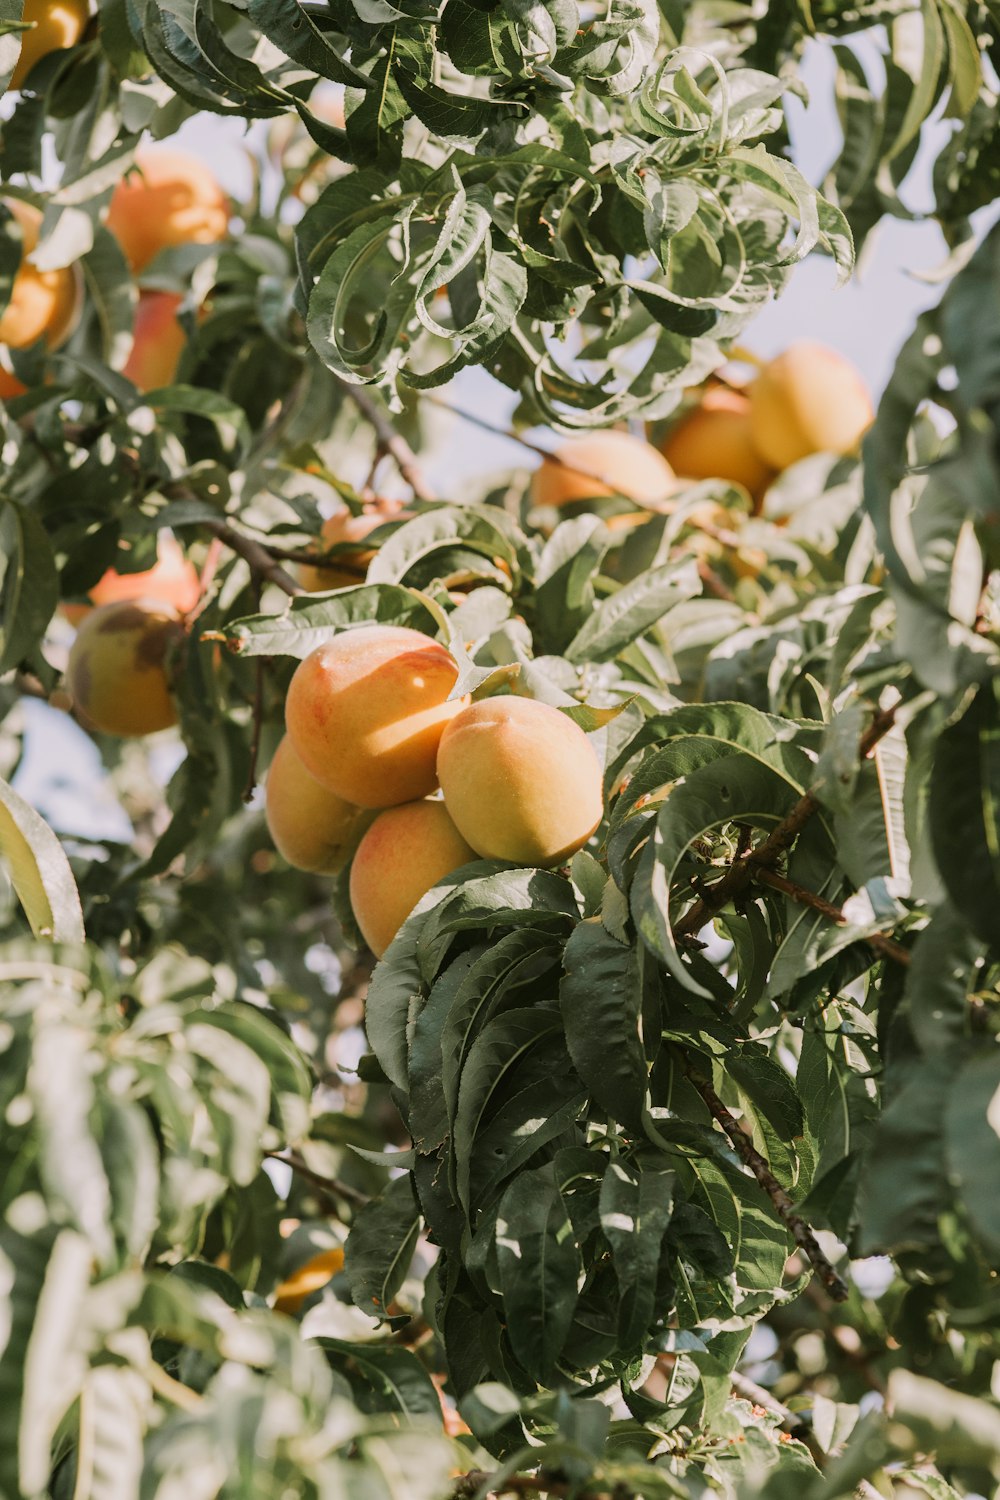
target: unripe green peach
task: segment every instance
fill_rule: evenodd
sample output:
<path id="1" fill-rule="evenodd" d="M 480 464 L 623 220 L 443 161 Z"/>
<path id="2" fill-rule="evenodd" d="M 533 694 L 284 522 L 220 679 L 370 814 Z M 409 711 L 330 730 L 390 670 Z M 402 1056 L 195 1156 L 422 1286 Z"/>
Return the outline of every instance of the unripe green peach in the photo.
<path id="1" fill-rule="evenodd" d="M 436 789 L 436 753 L 444 726 L 463 708 L 464 699 L 447 700 L 459 674 L 456 662 L 444 646 L 420 632 L 400 627 L 368 625 L 345 631 L 317 648 L 299 664 L 292 678 L 286 701 L 286 729 L 301 760 L 316 779 L 346 801 L 365 808 L 389 807 L 424 796 Z"/>
<path id="2" fill-rule="evenodd" d="M 677 475 L 690 480 L 721 479 L 741 485 L 753 496 L 761 495 L 774 473 L 755 448 L 752 438 L 750 400 L 744 393 L 724 385 L 714 385 L 706 390 L 697 406 L 690 410 L 669 432 L 662 445 L 662 452 Z"/>
<path id="3" fill-rule="evenodd" d="M 382 956 L 406 918 L 428 890 L 452 871 L 477 858 L 460 834 L 442 801 L 419 800 L 388 809 L 378 815 L 359 843 L 351 868 L 349 890 L 352 910 L 365 941 L 378 958 Z"/>
<path id="4" fill-rule="evenodd" d="M 584 845 L 601 820 L 603 810 L 601 766 L 586 735 L 569 717 L 549 705 L 522 697 L 502 696 L 477 702 L 462 711 L 444 731 L 438 755 L 438 774 L 447 807 L 460 833 L 480 856 L 527 865 L 555 865 Z"/>
<path id="5" fill-rule="evenodd" d="M 858 371 L 838 352 L 812 342 L 798 342 L 764 366 L 750 386 L 752 439 L 760 455 L 779 471 L 816 452 L 847 454 L 855 452 L 874 415 L 871 397 Z"/>
<path id="6" fill-rule="evenodd" d="M 644 440 L 622 431 L 608 430 L 572 437 L 554 449 L 554 459 L 546 458 L 532 476 L 531 496 L 534 506 L 560 507 L 571 502 L 619 494 L 649 508 L 658 508 L 677 487 L 674 470 L 658 450 Z"/>
<path id="7" fill-rule="evenodd" d="M 278 851 L 290 865 L 301 870 L 322 873 L 335 873 L 345 862 L 362 815 L 361 810 L 347 803 L 316 781 L 303 765 L 286 733 L 272 759 L 265 787 L 265 811 L 269 832 Z"/>
<path id="8" fill-rule="evenodd" d="M 69 656 L 66 679 L 77 709 L 91 726 L 106 733 L 124 737 L 147 735 L 177 723 L 177 711 L 171 695 L 166 670 L 167 652 L 184 634 L 177 613 L 154 601 L 136 600 L 109 604 L 93 610 L 80 626 Z"/>

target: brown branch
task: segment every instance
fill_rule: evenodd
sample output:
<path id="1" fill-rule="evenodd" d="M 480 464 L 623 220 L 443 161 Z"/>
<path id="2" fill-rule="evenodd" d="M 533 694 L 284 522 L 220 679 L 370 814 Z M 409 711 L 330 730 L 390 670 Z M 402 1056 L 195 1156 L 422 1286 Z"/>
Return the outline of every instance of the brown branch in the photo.
<path id="1" fill-rule="evenodd" d="M 305 592 L 290 575 L 271 555 L 266 547 L 235 529 L 225 521 L 209 521 L 204 523 L 214 536 L 239 555 L 247 562 L 253 573 L 271 582 L 291 597 L 297 597 Z"/>
<path id="2" fill-rule="evenodd" d="M 756 867 L 752 877 L 758 882 L 783 893 L 794 901 L 818 911 L 838 925 L 848 925 L 848 919 L 842 909 L 802 886 L 765 867 Z M 862 939 L 870 946 L 884 956 L 906 966 L 911 963 L 911 953 L 902 945 L 884 934 L 874 933 Z"/>
<path id="3" fill-rule="evenodd" d="M 821 805 L 819 795 L 823 783 L 819 783 L 802 795 L 793 808 L 764 841 L 731 864 L 718 880 L 711 885 L 701 887 L 699 897 L 671 928 L 676 940 L 697 934 L 718 911 L 748 888 L 757 869 L 773 867 L 790 847 Z M 898 704 L 876 713 L 871 724 L 859 742 L 859 758 L 863 760 L 872 754 L 876 746 L 894 725 Z"/>
<path id="4" fill-rule="evenodd" d="M 409 444 L 393 427 L 387 415 L 363 387 L 351 383 L 335 376 L 338 384 L 348 398 L 352 401 L 375 432 L 379 447 L 392 457 L 399 472 L 417 499 L 432 503 L 437 498 L 426 483 L 416 456 Z"/>
<path id="5" fill-rule="evenodd" d="M 288 1166 L 298 1175 L 332 1199 L 339 1199 L 357 1208 L 365 1207 L 371 1200 L 368 1195 L 337 1178 L 329 1177 L 314 1171 L 299 1157 L 293 1152 L 265 1151 L 264 1156 Z"/>
<path id="6" fill-rule="evenodd" d="M 847 1300 L 849 1293 L 847 1285 L 822 1250 L 812 1229 L 795 1210 L 792 1201 L 735 1117 L 730 1113 L 709 1082 L 688 1067 L 688 1077 L 703 1099 L 713 1117 L 730 1140 L 742 1162 L 749 1169 L 771 1201 L 777 1214 L 812 1265 L 832 1300 L 840 1302 Z"/>

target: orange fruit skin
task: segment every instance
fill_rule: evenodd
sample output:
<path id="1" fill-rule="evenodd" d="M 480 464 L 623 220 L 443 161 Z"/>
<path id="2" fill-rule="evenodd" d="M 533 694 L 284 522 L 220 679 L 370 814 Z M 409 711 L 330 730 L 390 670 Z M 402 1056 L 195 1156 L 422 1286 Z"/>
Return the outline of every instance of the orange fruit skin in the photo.
<path id="1" fill-rule="evenodd" d="M 20 90 L 34 67 L 42 58 L 54 51 L 74 46 L 81 38 L 89 18 L 89 6 L 86 0 L 24 0 L 22 20 L 32 23 L 32 29 L 21 33 L 21 51 L 9 85 L 12 91 Z"/>
<path id="2" fill-rule="evenodd" d="M 321 545 L 324 550 L 343 543 L 362 543 L 369 533 L 389 520 L 406 518 L 408 514 L 399 500 L 377 500 L 359 516 L 345 510 L 339 511 L 325 521 L 320 532 Z M 299 567 L 299 580 L 303 588 L 310 593 L 346 587 L 363 582 L 369 565 L 375 554 L 374 549 L 365 549 L 359 545 L 357 552 L 345 553 L 341 564 L 322 568 L 303 565 Z"/>
<path id="3" fill-rule="evenodd" d="M 761 494 L 773 476 L 773 471 L 757 451 L 752 438 L 751 402 L 747 395 L 723 385 L 707 388 L 698 404 L 669 432 L 662 445 L 663 454 L 679 476 L 690 480 L 722 479 L 742 486 L 753 496 Z"/>
<path id="4" fill-rule="evenodd" d="M 189 243 L 212 244 L 226 237 L 229 218 L 229 202 L 211 171 L 200 160 L 175 150 L 159 148 L 138 153 L 135 170 L 118 182 L 112 195 L 107 221 L 134 272 L 142 271 L 161 250 Z"/>
<path id="5" fill-rule="evenodd" d="M 177 614 L 154 601 L 138 600 L 109 604 L 93 610 L 82 623 L 68 657 L 67 683 L 77 709 L 94 729 L 120 737 L 139 737 L 176 724 L 177 712 L 166 675 L 166 657 L 171 646 L 183 633 Z"/>
<path id="6" fill-rule="evenodd" d="M 26 393 L 27 388 L 13 373 L 0 366 L 0 399 L 5 401 L 13 399 Z"/>
<path id="7" fill-rule="evenodd" d="M 476 859 L 476 854 L 461 836 L 442 801 L 420 800 L 387 809 L 378 815 L 361 840 L 352 863 L 349 884 L 351 906 L 362 935 L 376 957 L 381 958 L 413 908 L 432 886 L 452 871 Z"/>
<path id="8" fill-rule="evenodd" d="M 345 802 L 314 779 L 302 763 L 287 735 L 280 742 L 271 763 L 265 789 L 265 814 L 272 840 L 281 855 L 293 867 L 309 872 L 334 873 L 345 864 L 354 830 L 362 815 L 359 809 Z"/>
<path id="9" fill-rule="evenodd" d="M 438 772 L 445 803 L 461 835 L 481 857 L 528 865 L 556 865 L 585 844 L 603 816 L 602 771 L 593 747 L 579 726 L 552 706 L 527 698 L 500 696 L 473 703 L 454 719 L 442 736 L 438 757 Z"/>
<path id="10" fill-rule="evenodd" d="M 157 561 L 151 569 L 133 573 L 119 573 L 113 568 L 108 569 L 89 594 L 90 604 L 67 604 L 62 607 L 64 616 L 76 625 L 89 614 L 92 608 L 123 601 L 145 599 L 172 607 L 180 616 L 189 613 L 197 604 L 201 594 L 198 572 L 185 556 L 182 549 L 172 535 L 160 534 L 157 550 Z"/>
<path id="11" fill-rule="evenodd" d="M 175 315 L 183 297 L 176 293 L 149 290 L 140 292 L 133 328 L 133 347 L 122 373 L 144 393 L 168 385 L 174 381 L 179 363 L 187 341 L 185 333 Z"/>
<path id="12" fill-rule="evenodd" d="M 42 218 L 40 210 L 19 200 L 7 198 L 5 205 L 20 226 L 22 237 L 22 261 L 14 279 L 10 300 L 0 316 L 0 344 L 17 349 L 25 348 L 44 336 L 49 349 L 58 347 L 71 332 L 79 310 L 80 289 L 76 270 L 71 266 L 45 271 L 38 270 L 27 259 L 37 246 Z"/>
<path id="13" fill-rule="evenodd" d="M 435 761 L 443 728 L 463 708 L 463 699 L 447 700 L 458 676 L 458 665 L 443 645 L 420 632 L 400 627 L 368 625 L 341 633 L 314 650 L 297 668 L 290 683 L 285 706 L 286 728 L 300 759 L 317 780 L 346 801 L 363 808 L 382 808 L 422 798 L 437 788 Z"/>
<path id="14" fill-rule="evenodd" d="M 659 507 L 676 488 L 676 477 L 669 463 L 657 449 L 647 442 L 626 432 L 610 430 L 577 436 L 563 441 L 553 450 L 556 460 L 545 458 L 532 477 L 531 500 L 536 507 L 559 507 L 572 502 L 619 494 L 650 508 Z"/>
<path id="15" fill-rule="evenodd" d="M 752 440 L 764 460 L 779 471 L 816 452 L 855 453 L 875 414 L 870 394 L 858 371 L 839 353 L 820 344 L 802 340 L 765 365 L 750 386 Z"/>
<path id="16" fill-rule="evenodd" d="M 333 1247 L 317 1254 L 301 1266 L 279 1285 L 275 1294 L 274 1310 L 293 1316 L 299 1312 L 307 1298 L 319 1290 L 343 1269 L 345 1251 L 340 1247 Z"/>

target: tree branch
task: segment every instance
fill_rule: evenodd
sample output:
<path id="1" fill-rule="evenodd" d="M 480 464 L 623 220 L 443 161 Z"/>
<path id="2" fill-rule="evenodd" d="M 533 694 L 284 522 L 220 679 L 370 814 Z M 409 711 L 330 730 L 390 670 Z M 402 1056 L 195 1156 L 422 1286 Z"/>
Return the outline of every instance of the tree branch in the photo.
<path id="1" fill-rule="evenodd" d="M 812 1265 L 831 1298 L 839 1302 L 846 1301 L 850 1293 L 847 1285 L 820 1247 L 812 1229 L 795 1210 L 792 1201 L 735 1117 L 730 1113 L 709 1082 L 688 1067 L 686 1074 L 703 1099 L 713 1117 L 730 1140 L 743 1163 L 747 1166 L 771 1201 L 778 1215 Z"/>
<path id="2" fill-rule="evenodd" d="M 702 887 L 699 897 L 672 927 L 675 940 L 695 935 L 702 929 L 715 913 L 748 888 L 756 872 L 763 868 L 773 867 L 794 842 L 804 827 L 820 808 L 819 792 L 823 784 L 819 783 L 804 794 L 786 816 L 763 842 L 736 860 L 715 883 Z M 898 705 L 876 712 L 871 725 L 859 742 L 859 759 L 867 758 L 894 724 Z"/>
<path id="3" fill-rule="evenodd" d="M 291 1167 L 292 1171 L 331 1198 L 341 1200 L 357 1208 L 365 1207 L 371 1200 L 368 1195 L 337 1178 L 329 1177 L 314 1171 L 298 1156 L 293 1152 L 265 1151 L 264 1156 Z"/>
<path id="4" fill-rule="evenodd" d="M 271 555 L 267 548 L 253 539 L 237 531 L 225 521 L 206 521 L 205 526 L 216 537 L 245 560 L 253 572 L 275 585 L 291 597 L 297 597 L 305 592 L 290 575 Z"/>
<path id="5" fill-rule="evenodd" d="M 848 925 L 848 919 L 842 909 L 802 886 L 765 867 L 756 867 L 753 873 L 754 880 L 784 894 L 797 903 L 818 911 L 838 925 Z M 891 938 L 881 933 L 874 933 L 862 939 L 876 951 L 901 964 L 908 966 L 911 961 L 910 951 Z"/>
<path id="6" fill-rule="evenodd" d="M 431 503 L 437 498 L 430 489 L 423 476 L 416 456 L 409 444 L 393 427 L 387 415 L 372 398 L 364 388 L 334 376 L 345 395 L 352 401 L 375 432 L 379 447 L 392 457 L 399 472 L 417 499 Z"/>

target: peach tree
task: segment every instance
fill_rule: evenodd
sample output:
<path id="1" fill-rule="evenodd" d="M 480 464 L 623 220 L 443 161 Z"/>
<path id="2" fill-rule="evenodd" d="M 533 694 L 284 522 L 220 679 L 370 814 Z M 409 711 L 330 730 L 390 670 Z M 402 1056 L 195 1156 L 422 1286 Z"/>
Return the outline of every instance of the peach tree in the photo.
<path id="1" fill-rule="evenodd" d="M 614 0 L 600 9 L 565 0 L 102 0 L 98 8 L 0 0 L 0 306 L 0 866 L 0 1495 L 65 1500 L 318 1496 L 803 1497 L 988 1494 L 1000 1476 L 1000 1022 L 1000 231 L 987 223 L 999 186 L 996 1 Z M 448 701 L 536 700 L 587 741 L 600 777 L 601 822 L 569 855 L 540 863 L 476 856 L 424 885 L 375 965 L 350 904 L 354 824 L 332 874 L 275 852 L 257 792 L 281 740 L 290 680 L 311 653 L 376 625 L 421 632 L 453 665 Z M 933 213 L 950 248 L 941 297 L 906 340 L 860 451 L 813 452 L 751 489 L 714 467 L 652 499 L 603 474 L 565 505 L 542 505 L 528 473 L 570 435 L 613 428 L 665 444 L 753 336 L 752 321 L 810 254 L 829 256 L 841 279 L 885 216 L 910 217 L 906 181 L 921 149 L 945 141 L 932 165 Z M 121 196 L 155 177 L 148 146 L 179 131 L 210 160 L 226 118 L 245 133 L 250 188 L 229 203 L 207 173 L 186 228 L 166 198 L 142 200 L 126 235 Z M 827 56 L 842 139 L 821 191 L 794 165 L 788 114 L 809 49 Z M 69 769 L 90 756 L 128 831 L 29 803 L 21 789 L 40 758 Z M 473 369 L 504 387 L 524 468 L 468 475 L 478 432 L 458 417 Z M 154 650 L 135 575 L 171 575 Z"/>

